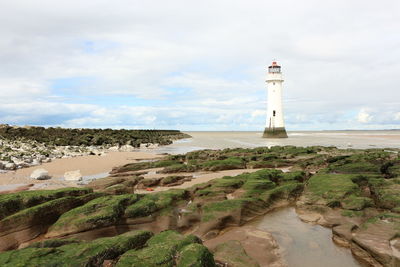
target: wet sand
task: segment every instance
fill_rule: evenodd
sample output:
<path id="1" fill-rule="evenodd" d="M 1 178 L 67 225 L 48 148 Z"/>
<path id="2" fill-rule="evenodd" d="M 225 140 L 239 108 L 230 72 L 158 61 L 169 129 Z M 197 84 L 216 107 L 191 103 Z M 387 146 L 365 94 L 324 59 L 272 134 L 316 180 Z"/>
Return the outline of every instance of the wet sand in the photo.
<path id="1" fill-rule="evenodd" d="M 262 138 L 262 132 L 254 132 L 250 131 L 246 132 L 185 132 L 193 137 L 193 138 L 179 140 L 168 146 L 164 146 L 154 149 L 159 153 L 164 153 L 177 154 L 184 153 L 195 150 L 206 149 L 214 149 L 235 148 L 239 147 L 244 148 L 252 148 L 264 146 L 282 146 L 286 145 L 305 146 L 335 146 L 339 148 L 353 148 L 357 149 L 378 148 L 400 148 L 400 130 L 376 131 L 288 131 L 289 138 L 277 139 L 270 139 Z"/>
<path id="2" fill-rule="evenodd" d="M 0 173 L 0 185 L 9 185 L 15 184 L 16 187 L 20 186 L 23 184 L 37 184 L 37 187 L 41 187 L 40 184 L 48 188 L 77 185 L 76 183 L 63 181 L 62 178 L 65 172 L 69 171 L 80 170 L 83 176 L 91 176 L 109 172 L 113 169 L 111 168 L 144 159 L 150 159 L 162 157 L 162 155 L 158 155 L 154 153 L 146 152 L 111 152 L 103 156 L 96 156 L 94 155 L 69 158 L 57 159 L 49 163 L 45 163 L 41 165 L 27 168 L 20 169 L 15 171 L 4 173 Z M 29 178 L 32 172 L 36 169 L 40 169 L 41 168 L 46 169 L 53 178 L 48 180 L 34 180 Z M 0 187 L 0 191 L 6 190 L 10 190 L 10 186 L 4 186 L 4 190 Z"/>

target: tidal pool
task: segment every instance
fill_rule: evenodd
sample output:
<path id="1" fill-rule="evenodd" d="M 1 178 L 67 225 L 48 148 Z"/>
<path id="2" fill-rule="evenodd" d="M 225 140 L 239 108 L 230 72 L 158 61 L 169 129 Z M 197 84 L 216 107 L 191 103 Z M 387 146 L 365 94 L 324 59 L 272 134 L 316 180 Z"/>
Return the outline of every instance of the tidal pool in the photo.
<path id="1" fill-rule="evenodd" d="M 251 224 L 261 230 L 270 232 L 278 242 L 281 249 L 281 252 L 289 267 L 339 267 L 346 267 L 361 266 L 352 255 L 349 249 L 337 246 L 332 240 L 332 234 L 331 229 L 325 228 L 321 226 L 302 222 L 298 217 L 293 206 L 276 210 L 263 216 Z"/>

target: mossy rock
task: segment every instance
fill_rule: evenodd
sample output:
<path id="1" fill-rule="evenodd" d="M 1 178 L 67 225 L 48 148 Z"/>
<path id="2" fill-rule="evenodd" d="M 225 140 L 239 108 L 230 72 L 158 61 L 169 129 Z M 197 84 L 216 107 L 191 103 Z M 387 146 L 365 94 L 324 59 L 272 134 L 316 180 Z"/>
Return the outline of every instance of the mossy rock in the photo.
<path id="1" fill-rule="evenodd" d="M 138 201 L 139 199 L 138 195 L 130 194 L 125 195 L 107 196 L 100 197 L 91 201 L 80 207 L 71 210 L 65 213 L 59 218 L 55 224 L 50 227 L 49 232 L 50 236 L 57 235 L 62 235 L 85 231 L 115 224 L 123 214 L 126 207 L 127 206 Z"/>
<path id="2" fill-rule="evenodd" d="M 236 267 L 259 267 L 259 264 L 255 260 L 248 256 L 246 252 L 239 241 L 235 240 L 231 240 L 220 244 L 215 247 L 214 251 L 214 258 L 218 261 L 229 266 Z"/>
<path id="3" fill-rule="evenodd" d="M 150 162 L 141 162 L 137 163 L 133 163 L 127 164 L 121 167 L 115 168 L 111 173 L 111 174 L 120 173 L 131 171 L 137 171 L 151 168 L 152 167 L 152 163 Z"/>
<path id="4" fill-rule="evenodd" d="M 54 223 L 60 216 L 68 211 L 77 207 L 98 196 L 97 194 L 87 194 L 89 195 L 78 197 L 70 196 L 54 199 L 38 205 L 28 208 L 22 210 L 12 215 L 7 217 L 0 221 L 0 228 L 1 232 L 11 231 L 17 231 L 21 230 L 37 225 L 45 226 Z"/>
<path id="5" fill-rule="evenodd" d="M 247 164 L 247 168 L 253 169 L 264 168 L 273 168 L 277 167 L 276 162 L 271 160 L 267 160 L 269 161 L 251 161 L 248 163 Z"/>
<path id="6" fill-rule="evenodd" d="M 160 185 L 164 186 L 176 183 L 186 178 L 189 178 L 186 176 L 168 176 L 164 178 L 160 181 Z"/>
<path id="7" fill-rule="evenodd" d="M 271 189 L 259 194 L 259 198 L 267 203 L 271 204 L 277 200 L 286 199 L 284 200 L 289 200 L 289 199 L 298 197 L 300 195 L 304 188 L 304 184 L 296 182 L 288 182 Z"/>
<path id="8" fill-rule="evenodd" d="M 201 165 L 203 170 L 212 171 L 217 171 L 235 169 L 242 169 L 246 168 L 245 162 L 240 158 L 236 157 L 233 157 L 222 160 L 213 160 L 205 162 Z"/>
<path id="9" fill-rule="evenodd" d="M 365 208 L 374 206 L 374 202 L 371 198 L 363 197 L 359 197 L 354 195 L 350 195 L 350 196 L 341 201 L 341 206 L 345 209 L 359 211 L 364 209 Z"/>
<path id="10" fill-rule="evenodd" d="M 96 180 L 90 182 L 87 186 L 94 189 L 95 190 L 101 191 L 108 192 L 112 193 L 112 189 L 109 188 L 111 187 L 116 188 L 112 186 L 122 185 L 126 188 L 133 188 L 139 181 L 143 179 L 143 177 L 132 175 L 134 176 L 122 177 L 108 177 L 100 179 L 96 179 Z"/>
<path id="11" fill-rule="evenodd" d="M 138 188 L 145 189 L 143 188 L 152 187 L 159 185 L 160 182 L 162 178 L 146 178 L 142 180 L 141 180 L 138 185 Z"/>
<path id="12" fill-rule="evenodd" d="M 215 267 L 216 265 L 213 256 L 208 249 L 204 246 L 200 244 L 196 243 L 192 244 L 190 244 L 182 248 L 178 257 L 176 266 L 179 267 Z"/>
<path id="13" fill-rule="evenodd" d="M 228 213 L 237 212 L 240 214 L 247 208 L 251 207 L 253 204 L 258 207 L 258 199 L 248 198 L 242 198 L 238 199 L 233 199 L 225 200 L 214 202 L 207 203 L 203 205 L 202 210 L 202 222 L 206 222 L 217 219 L 222 216 Z M 242 218 L 236 218 L 240 220 Z"/>
<path id="14" fill-rule="evenodd" d="M 125 184 L 116 184 L 111 186 L 110 186 L 103 190 L 101 191 L 108 194 L 113 195 L 130 194 L 130 193 L 133 194 L 135 190 L 134 189 L 134 188 L 130 186 L 126 186 Z"/>
<path id="15" fill-rule="evenodd" d="M 164 209 L 168 210 L 172 208 L 173 203 L 183 200 L 188 198 L 189 196 L 187 191 L 182 189 L 173 189 L 171 190 L 149 194 L 144 195 L 141 199 L 133 204 L 128 206 L 125 211 L 125 217 L 129 218 L 133 218 L 142 217 L 148 216 L 156 212 L 161 211 Z"/>
<path id="16" fill-rule="evenodd" d="M 125 267 L 129 266 L 144 267 L 151 267 L 160 266 L 164 267 L 181 266 L 214 266 L 212 258 L 209 253 L 206 252 L 206 248 L 201 245 L 201 240 L 193 235 L 184 236 L 174 231 L 165 231 L 156 235 L 148 240 L 144 248 L 140 250 L 131 250 L 122 255 L 115 267 Z M 192 264 L 197 264 L 192 262 L 194 259 L 198 262 L 205 264 L 203 265 L 183 265 L 183 263 Z M 197 246 L 189 246 L 193 244 Z M 182 264 L 178 264 L 180 260 Z"/>
<path id="17" fill-rule="evenodd" d="M 371 217 L 367 220 L 361 224 L 360 228 L 367 229 L 370 225 L 375 224 L 391 224 L 396 231 L 397 232 L 396 236 L 400 236 L 400 214 L 389 212 L 384 212 L 372 217 Z"/>
<path id="18" fill-rule="evenodd" d="M 87 188 L 62 188 L 64 189 L 52 190 L 23 191 L 22 192 L 7 194 L 0 195 L 0 220 L 12 214 L 24 209 L 32 207 L 51 200 L 68 196 L 80 196 L 91 193 L 94 190 Z"/>
<path id="19" fill-rule="evenodd" d="M 245 179 L 244 179 L 241 177 L 234 177 L 226 176 L 220 179 L 215 179 L 212 183 L 212 187 L 216 189 L 237 189 L 241 187 L 244 183 Z"/>
<path id="20" fill-rule="evenodd" d="M 379 164 L 375 164 L 368 162 L 353 162 L 349 163 L 343 164 L 338 164 L 334 166 L 329 166 L 330 172 L 341 173 L 351 174 L 372 173 L 380 173 L 380 166 Z"/>
<path id="21" fill-rule="evenodd" d="M 70 244 L 74 244 L 83 243 L 81 242 L 83 241 L 72 238 L 68 239 L 49 239 L 33 243 L 26 247 L 29 248 L 54 248 Z"/>
<path id="22" fill-rule="evenodd" d="M 307 174 L 303 171 L 292 171 L 294 172 L 290 172 L 284 173 L 282 175 L 282 181 L 293 181 L 304 182 L 306 180 L 307 176 Z"/>
<path id="23" fill-rule="evenodd" d="M 276 185 L 274 182 L 267 180 L 249 180 L 245 182 L 245 184 L 241 187 L 246 191 L 244 195 L 246 197 L 258 197 L 263 193 L 268 190 L 272 189 L 276 187 Z"/>
<path id="24" fill-rule="evenodd" d="M 307 189 L 306 195 L 310 201 L 315 202 L 324 202 L 322 203 L 338 202 L 342 201 L 345 197 L 352 194 L 356 195 L 356 196 L 360 194 L 360 190 L 357 184 L 354 183 L 353 180 L 357 175 L 345 174 L 316 174 L 309 179 Z"/>
<path id="25" fill-rule="evenodd" d="M 343 216 L 352 218 L 353 217 L 362 217 L 364 215 L 363 211 L 347 210 L 345 209 L 341 211 L 341 215 Z"/>
<path id="26" fill-rule="evenodd" d="M 44 246 L 42 241 L 39 245 L 34 244 L 27 248 L 0 253 L 0 265 L 5 267 L 28 266 L 47 267 L 69 266 L 73 267 L 86 266 L 102 266 L 104 260 L 112 260 L 129 250 L 141 248 L 152 235 L 152 233 L 147 231 L 133 231 L 114 237 L 104 238 L 100 238 L 90 242 L 73 242 L 61 245 L 56 241 L 48 241 Z"/>
<path id="27" fill-rule="evenodd" d="M 393 210 L 397 208 L 400 208 L 400 185 L 392 182 L 386 181 L 381 181 L 383 182 L 379 185 L 372 186 L 372 189 L 375 195 L 377 204 L 380 208 L 389 209 Z"/>
<path id="28" fill-rule="evenodd" d="M 175 165 L 171 165 L 164 168 L 164 169 L 158 172 L 163 173 L 175 173 L 186 172 L 190 172 L 197 171 L 198 169 L 198 167 L 194 165 L 184 164 L 173 164 Z"/>

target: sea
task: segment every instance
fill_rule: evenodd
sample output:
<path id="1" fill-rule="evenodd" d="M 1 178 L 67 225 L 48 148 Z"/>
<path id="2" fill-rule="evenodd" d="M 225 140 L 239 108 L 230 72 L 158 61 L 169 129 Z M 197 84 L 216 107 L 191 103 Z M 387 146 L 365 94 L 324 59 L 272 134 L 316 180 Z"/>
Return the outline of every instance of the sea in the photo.
<path id="1" fill-rule="evenodd" d="M 222 132 L 212 131 L 184 132 L 192 136 L 192 138 L 177 140 L 173 144 L 155 149 L 157 153 L 180 154 L 196 150 L 206 149 L 245 148 L 266 147 L 291 145 L 304 147 L 311 146 L 334 146 L 340 148 L 357 149 L 380 148 L 400 148 L 400 130 L 383 130 L 377 131 L 361 130 L 359 131 L 298 131 L 288 132 L 288 138 L 278 139 L 270 139 L 262 138 L 262 132 L 248 131 L 235 131 L 230 132 L 226 131 Z"/>

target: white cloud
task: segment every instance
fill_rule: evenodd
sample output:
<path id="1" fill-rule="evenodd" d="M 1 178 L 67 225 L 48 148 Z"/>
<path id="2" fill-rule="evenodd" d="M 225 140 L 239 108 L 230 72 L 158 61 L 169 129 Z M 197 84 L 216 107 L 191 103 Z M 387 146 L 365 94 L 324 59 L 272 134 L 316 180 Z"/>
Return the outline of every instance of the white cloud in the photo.
<path id="1" fill-rule="evenodd" d="M 119 0 L 111 2 L 106 0 L 90 1 L 15 0 L 0 3 L 0 119 L 12 123 L 44 123 L 53 115 L 52 123 L 84 126 L 131 125 L 151 126 L 188 125 L 214 128 L 222 125 L 236 129 L 240 123 L 246 128 L 263 128 L 266 105 L 265 72 L 267 64 L 275 57 L 282 65 L 285 77 L 284 90 L 285 110 L 288 126 L 310 128 L 320 125 L 333 128 L 366 127 L 371 124 L 378 128 L 399 124 L 399 103 L 393 103 L 393 99 L 400 99 L 397 76 L 400 70 L 400 38 L 397 33 L 400 26 L 399 1 L 387 0 L 383 6 L 360 1 L 327 1 L 307 0 L 296 6 L 290 0 L 276 1 L 186 1 L 182 0 L 160 1 Z M 51 88 L 55 80 L 73 77 L 90 77 L 91 81 L 76 89 L 61 93 Z M 123 108 L 114 97 L 133 97 L 131 106 L 125 100 Z M 97 101 L 96 96 L 109 97 L 109 103 Z M 133 102 L 137 98 L 146 100 L 145 104 Z M 373 112 L 361 108 L 374 106 Z M 354 120 L 354 110 L 361 111 Z"/>
<path id="2" fill-rule="evenodd" d="M 360 111 L 357 116 L 357 121 L 361 123 L 367 123 L 371 121 L 373 117 L 373 116 L 370 115 L 367 111 L 368 110 L 363 109 L 361 110 Z"/>

